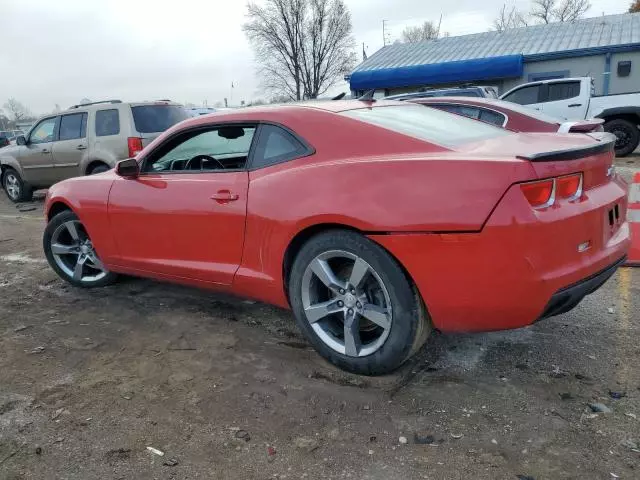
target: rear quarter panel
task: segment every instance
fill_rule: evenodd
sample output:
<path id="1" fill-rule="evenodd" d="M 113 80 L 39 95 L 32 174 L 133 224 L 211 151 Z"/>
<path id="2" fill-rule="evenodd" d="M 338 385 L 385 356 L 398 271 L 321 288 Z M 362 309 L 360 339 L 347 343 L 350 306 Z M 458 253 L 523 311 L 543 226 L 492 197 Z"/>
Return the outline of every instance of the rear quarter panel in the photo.
<path id="1" fill-rule="evenodd" d="M 512 183 L 532 178 L 533 172 L 528 161 L 465 157 L 458 154 L 440 153 L 397 157 L 353 157 L 327 162 L 308 158 L 251 172 L 244 253 L 241 267 L 236 277 L 236 287 L 242 293 L 285 306 L 287 302 L 283 291 L 283 259 L 289 243 L 301 230 L 318 225 L 334 225 L 352 228 L 369 233 L 464 232 L 479 231 L 494 207 Z"/>

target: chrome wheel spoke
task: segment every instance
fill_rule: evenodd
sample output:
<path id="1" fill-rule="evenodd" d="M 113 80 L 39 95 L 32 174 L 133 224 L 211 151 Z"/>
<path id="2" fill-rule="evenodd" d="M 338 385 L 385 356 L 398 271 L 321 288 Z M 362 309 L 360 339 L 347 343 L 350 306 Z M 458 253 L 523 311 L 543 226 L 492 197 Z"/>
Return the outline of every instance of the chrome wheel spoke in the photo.
<path id="1" fill-rule="evenodd" d="M 79 241 L 79 236 L 75 223 L 76 222 L 70 221 L 64 224 L 67 230 L 71 236 L 75 243 Z"/>
<path id="2" fill-rule="evenodd" d="M 389 328 L 391 323 L 390 316 L 387 310 L 383 308 L 373 304 L 368 303 L 364 305 L 361 313 L 363 317 L 386 330 Z"/>
<path id="3" fill-rule="evenodd" d="M 85 262 L 86 262 L 87 258 L 85 255 L 79 255 L 74 269 L 73 275 L 73 279 L 77 281 L 81 281 L 82 279 Z"/>
<path id="4" fill-rule="evenodd" d="M 326 317 L 331 314 L 339 312 L 343 310 L 343 308 L 338 306 L 338 304 L 336 300 L 333 299 L 328 301 L 312 305 L 304 309 L 308 321 L 313 324 Z"/>
<path id="5" fill-rule="evenodd" d="M 349 284 L 353 287 L 357 289 L 360 285 L 367 274 L 369 270 L 369 266 L 363 259 L 357 258 L 352 269 L 349 280 Z"/>
<path id="6" fill-rule="evenodd" d="M 344 333 L 345 355 L 358 357 L 361 347 L 361 340 L 360 336 L 358 315 L 354 312 L 350 314 L 348 313 L 345 314 L 344 329 Z"/>
<path id="7" fill-rule="evenodd" d="M 51 245 L 51 250 L 53 254 L 59 255 L 74 254 L 78 255 L 77 251 L 79 247 L 78 245 L 65 245 L 56 243 Z"/>
<path id="8" fill-rule="evenodd" d="M 337 291 L 345 288 L 344 283 L 337 279 L 333 271 L 327 261 L 316 258 L 311 264 L 311 268 L 313 272 L 325 286 L 334 291 Z"/>
<path id="9" fill-rule="evenodd" d="M 105 271 L 106 269 L 104 265 L 101 261 L 97 256 L 95 252 L 90 255 L 88 259 L 92 267 L 96 269 L 101 271 Z"/>

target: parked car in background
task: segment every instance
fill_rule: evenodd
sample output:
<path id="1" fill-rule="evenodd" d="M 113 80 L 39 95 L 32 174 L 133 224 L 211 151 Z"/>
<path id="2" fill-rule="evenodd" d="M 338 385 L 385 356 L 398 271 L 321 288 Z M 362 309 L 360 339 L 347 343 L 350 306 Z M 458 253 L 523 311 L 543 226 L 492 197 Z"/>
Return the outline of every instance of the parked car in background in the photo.
<path id="1" fill-rule="evenodd" d="M 599 131 L 603 131 L 603 119 L 597 119 L 586 121 L 576 121 L 572 122 L 564 121 L 550 115 L 520 106 L 511 102 L 493 99 L 454 97 L 434 97 L 430 98 L 413 100 L 412 102 L 472 118 L 517 132 L 548 132 L 571 133 L 583 133 Z"/>
<path id="2" fill-rule="evenodd" d="M 63 279 L 78 287 L 100 287 L 115 281 L 117 273 L 132 274 L 225 291 L 293 309 L 299 328 L 318 352 L 339 367 L 362 374 L 383 374 L 399 366 L 423 345 L 431 331 L 462 332 L 519 328 L 572 309 L 587 295 L 600 287 L 624 260 L 630 245 L 626 183 L 612 172 L 614 136 L 606 133 L 579 135 L 513 132 L 456 115 L 407 102 L 353 100 L 247 108 L 191 119 L 167 131 L 135 159 L 122 160 L 112 172 L 64 181 L 50 188 L 44 205 L 47 224 L 42 241 L 49 265 Z"/>
<path id="3" fill-rule="evenodd" d="M 388 100 L 396 100 L 400 101 L 411 100 L 422 98 L 437 97 L 470 97 L 493 98 L 498 98 L 498 91 L 497 87 L 489 86 L 464 86 L 460 87 L 439 89 L 430 89 L 419 92 L 415 92 L 388 96 L 383 99 Z"/>
<path id="4" fill-rule="evenodd" d="M 556 79 L 528 83 L 518 86 L 502 95 L 500 99 L 522 105 L 528 108 L 540 111 L 550 115 L 569 120 L 582 120 L 590 118 L 600 118 L 604 120 L 604 130 L 616 135 L 617 139 L 615 147 L 616 156 L 623 157 L 634 152 L 640 143 L 640 93 L 594 96 L 593 80 L 589 77 L 576 78 Z"/>
<path id="5" fill-rule="evenodd" d="M 136 156 L 143 148 L 165 130 L 190 116 L 184 106 L 168 101 L 133 103 L 123 103 L 117 99 L 73 106 L 67 111 L 44 117 L 37 122 L 26 137 L 18 136 L 15 145 L 4 149 L 0 153 L 0 179 L 7 194 L 13 202 L 30 200 L 34 189 L 49 187 L 59 181 L 72 177 L 100 173 L 113 168 L 119 160 Z"/>
<path id="6" fill-rule="evenodd" d="M 197 116 L 204 115 L 212 113 L 214 113 L 219 110 L 218 109 L 211 107 L 192 107 L 194 108 L 189 108 L 188 110 L 192 116 Z"/>
<path id="7" fill-rule="evenodd" d="M 0 148 L 10 145 L 10 142 L 12 138 L 12 132 L 10 131 L 0 131 Z"/>

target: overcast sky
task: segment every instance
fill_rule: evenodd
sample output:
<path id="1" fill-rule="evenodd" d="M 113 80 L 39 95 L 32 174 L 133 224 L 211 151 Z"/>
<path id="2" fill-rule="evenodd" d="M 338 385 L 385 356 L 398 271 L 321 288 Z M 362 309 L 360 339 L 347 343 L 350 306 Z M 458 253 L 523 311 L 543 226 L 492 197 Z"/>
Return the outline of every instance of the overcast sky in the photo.
<path id="1" fill-rule="evenodd" d="M 10 97 L 15 97 L 37 114 L 48 113 L 57 103 L 64 109 L 85 97 L 94 100 L 112 98 L 135 100 L 171 99 L 200 105 L 206 100 L 210 106 L 226 97 L 233 104 L 266 96 L 261 92 L 250 47 L 241 29 L 246 9 L 245 0 L 183 0 L 165 3 L 154 0 L 0 0 L 0 107 Z M 356 47 L 360 59 L 363 42 L 369 56 L 383 46 L 382 21 L 387 19 L 391 40 L 398 38 L 404 27 L 428 20 L 437 22 L 442 14 L 442 30 L 456 36 L 488 30 L 505 0 L 345 0 L 352 14 Z M 625 12 L 631 0 L 591 0 L 590 16 Z M 510 0 L 524 10 L 528 10 L 529 0 Z M 337 86 L 334 90 L 346 89 L 346 84 Z"/>

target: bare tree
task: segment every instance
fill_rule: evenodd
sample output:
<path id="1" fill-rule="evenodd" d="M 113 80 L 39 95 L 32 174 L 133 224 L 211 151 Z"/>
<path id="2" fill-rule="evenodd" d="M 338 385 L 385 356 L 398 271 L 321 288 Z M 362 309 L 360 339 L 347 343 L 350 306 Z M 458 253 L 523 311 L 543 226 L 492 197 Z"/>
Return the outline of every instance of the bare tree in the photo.
<path id="1" fill-rule="evenodd" d="M 640 0 L 635 0 L 631 5 L 629 9 L 629 13 L 633 13 L 640 12 Z"/>
<path id="2" fill-rule="evenodd" d="M 533 7 L 531 12 L 531 16 L 536 18 L 546 24 L 554 22 L 572 22 L 583 17 L 586 12 L 592 7 L 588 0 L 533 0 Z"/>
<path id="3" fill-rule="evenodd" d="M 14 98 L 9 98 L 3 107 L 4 107 L 12 118 L 14 122 L 16 122 L 30 118 L 32 115 L 28 108 Z"/>
<path id="4" fill-rule="evenodd" d="M 422 41 L 431 40 L 439 38 L 439 33 L 438 28 L 432 22 L 426 21 L 420 26 L 408 27 L 403 30 L 402 35 L 402 43 L 417 43 Z"/>
<path id="5" fill-rule="evenodd" d="M 509 29 L 521 27 L 528 25 L 528 21 L 525 15 L 518 11 L 515 6 L 508 8 L 506 4 L 504 4 L 498 16 L 494 21 L 494 27 L 497 32 L 502 32 Z"/>
<path id="6" fill-rule="evenodd" d="M 354 67 L 356 60 L 356 54 L 353 50 L 354 42 L 351 35 L 352 27 L 350 13 L 342 0 L 310 0 L 310 16 L 305 21 L 304 35 L 301 44 L 303 61 L 302 66 L 304 93 L 305 98 L 316 98 L 324 93 Z"/>
<path id="7" fill-rule="evenodd" d="M 355 54 L 353 44 L 351 18 L 343 0 L 267 0 L 261 5 L 248 3 L 248 21 L 243 28 L 254 49 L 256 59 L 260 66 L 260 73 L 264 87 L 279 94 L 285 95 L 291 99 L 314 98 L 323 93 L 355 65 Z"/>

